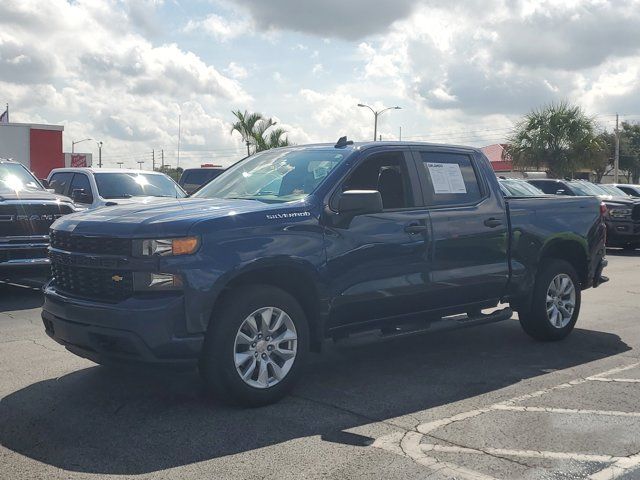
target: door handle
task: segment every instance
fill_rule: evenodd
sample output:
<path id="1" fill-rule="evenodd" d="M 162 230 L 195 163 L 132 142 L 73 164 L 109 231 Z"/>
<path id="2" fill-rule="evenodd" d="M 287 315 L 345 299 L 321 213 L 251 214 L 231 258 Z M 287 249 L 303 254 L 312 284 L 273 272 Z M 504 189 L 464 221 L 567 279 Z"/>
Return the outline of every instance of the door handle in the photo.
<path id="1" fill-rule="evenodd" d="M 502 221 L 496 218 L 490 218 L 484 221 L 484 225 L 490 228 L 494 228 L 499 226 L 502 225 Z"/>
<path id="2" fill-rule="evenodd" d="M 417 234 L 426 231 L 427 227 L 424 225 L 416 223 L 412 223 L 405 226 L 404 231 L 410 234 Z"/>

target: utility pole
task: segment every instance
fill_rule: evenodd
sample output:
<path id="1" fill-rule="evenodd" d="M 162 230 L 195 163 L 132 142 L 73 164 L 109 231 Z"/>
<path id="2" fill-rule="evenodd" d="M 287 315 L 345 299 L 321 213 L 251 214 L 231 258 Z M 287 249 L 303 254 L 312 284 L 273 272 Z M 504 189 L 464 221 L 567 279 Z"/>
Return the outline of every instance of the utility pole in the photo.
<path id="1" fill-rule="evenodd" d="M 616 112 L 616 117 L 615 140 L 615 146 L 614 169 L 614 183 L 619 183 L 619 152 L 620 146 L 619 123 L 619 117 Z"/>
<path id="2" fill-rule="evenodd" d="M 163 171 L 165 166 L 164 161 L 164 151 L 165 150 L 161 149 L 161 168 Z"/>
<path id="3" fill-rule="evenodd" d="M 152 171 L 155 171 L 155 151 L 156 150 L 152 149 Z"/>
<path id="4" fill-rule="evenodd" d="M 119 165 L 119 169 L 120 167 L 121 169 L 124 162 L 120 161 L 119 162 L 115 162 Z"/>
<path id="5" fill-rule="evenodd" d="M 99 160 L 98 164 L 99 168 L 102 168 L 102 147 L 103 143 L 101 140 L 99 143 L 98 141 L 99 156 Z"/>
<path id="6" fill-rule="evenodd" d="M 400 125 L 399 130 L 399 141 L 403 140 L 402 139 L 402 128 Z"/>
<path id="7" fill-rule="evenodd" d="M 181 115 L 179 115 L 179 122 L 178 139 L 177 158 L 177 169 L 180 165 L 180 153 L 181 133 Z"/>
<path id="8" fill-rule="evenodd" d="M 139 169 L 141 170 L 143 169 L 142 166 L 145 162 L 142 159 L 141 161 L 137 161 L 137 162 L 139 165 Z"/>
<path id="9" fill-rule="evenodd" d="M 379 141 L 382 141 L 382 136 L 380 133 L 379 137 Z"/>

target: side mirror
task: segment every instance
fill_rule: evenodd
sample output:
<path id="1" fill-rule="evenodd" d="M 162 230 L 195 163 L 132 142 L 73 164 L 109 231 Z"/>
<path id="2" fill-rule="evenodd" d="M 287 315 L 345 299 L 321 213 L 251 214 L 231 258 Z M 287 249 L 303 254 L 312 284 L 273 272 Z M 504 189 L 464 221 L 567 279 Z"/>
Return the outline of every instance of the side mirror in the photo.
<path id="1" fill-rule="evenodd" d="M 378 213 L 382 212 L 383 208 L 382 198 L 380 192 L 376 190 L 349 190 L 342 193 L 338 202 L 338 213 L 350 216 Z"/>
<path id="2" fill-rule="evenodd" d="M 89 195 L 87 194 L 85 189 L 73 189 L 71 197 L 74 202 L 81 203 L 92 203 L 92 200 L 91 200 Z"/>

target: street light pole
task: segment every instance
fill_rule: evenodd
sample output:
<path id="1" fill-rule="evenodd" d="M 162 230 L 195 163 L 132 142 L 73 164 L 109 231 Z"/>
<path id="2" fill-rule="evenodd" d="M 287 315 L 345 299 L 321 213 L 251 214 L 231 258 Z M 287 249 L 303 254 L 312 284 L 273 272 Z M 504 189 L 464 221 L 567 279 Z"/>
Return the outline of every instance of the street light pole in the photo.
<path id="1" fill-rule="evenodd" d="M 371 107 L 367 105 L 363 104 L 359 104 L 356 106 L 360 107 L 364 107 L 369 109 L 374 115 L 374 141 L 376 141 L 377 137 L 377 129 L 378 117 L 383 113 L 389 110 L 398 110 L 402 108 L 398 106 L 397 106 L 385 108 L 381 110 L 377 111 L 375 110 Z"/>
<path id="2" fill-rule="evenodd" d="M 98 167 L 101 168 L 102 168 L 102 148 L 103 142 L 101 141 L 97 142 L 97 143 L 99 151 L 99 160 Z"/>
<path id="3" fill-rule="evenodd" d="M 72 141 L 72 152 L 70 153 L 74 153 L 75 151 L 75 144 L 78 144 L 85 141 L 94 140 L 91 138 L 87 138 L 77 141 Z"/>
<path id="4" fill-rule="evenodd" d="M 143 161 L 137 161 L 137 162 L 139 165 L 139 169 L 142 170 L 142 164 L 146 163 Z"/>
<path id="5" fill-rule="evenodd" d="M 121 169 L 124 162 L 120 161 L 121 162 L 115 162 L 119 165 L 119 169 L 120 167 Z"/>

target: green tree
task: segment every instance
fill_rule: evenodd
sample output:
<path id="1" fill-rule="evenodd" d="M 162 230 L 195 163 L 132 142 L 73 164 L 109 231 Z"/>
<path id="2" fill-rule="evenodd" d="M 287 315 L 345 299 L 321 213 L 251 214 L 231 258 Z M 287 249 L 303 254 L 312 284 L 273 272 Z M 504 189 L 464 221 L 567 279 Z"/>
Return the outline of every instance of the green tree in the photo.
<path id="1" fill-rule="evenodd" d="M 640 180 L 640 124 L 632 124 L 627 122 L 623 122 L 620 132 L 620 158 L 619 163 L 620 169 L 626 172 L 627 182 L 637 184 Z"/>
<path id="2" fill-rule="evenodd" d="M 560 178 L 573 175 L 577 169 L 591 166 L 595 156 L 602 154 L 603 146 L 601 140 L 596 133 L 595 121 L 584 113 L 580 107 L 561 102 L 548 105 L 538 110 L 534 110 L 525 116 L 516 126 L 514 130 L 507 140 L 508 145 L 504 153 L 511 156 L 516 167 L 544 169 L 553 177 Z"/>
<path id="3" fill-rule="evenodd" d="M 603 176 L 611 172 L 613 168 L 615 149 L 615 134 L 606 131 L 598 134 L 598 139 L 601 148 L 599 150 L 592 152 L 589 164 L 594 174 L 596 183 L 600 183 Z"/>
<path id="4" fill-rule="evenodd" d="M 245 109 L 244 113 L 239 110 L 237 111 L 231 111 L 236 118 L 236 121 L 232 124 L 231 133 L 238 132 L 241 136 L 247 147 L 247 156 L 251 155 L 250 148 L 255 142 L 255 131 L 258 124 L 264 120 L 261 114 L 257 113 L 248 113 Z"/>
<path id="5" fill-rule="evenodd" d="M 272 129 L 278 124 L 271 118 L 265 118 L 259 113 L 254 113 L 242 112 L 239 110 L 232 112 L 236 119 L 231 129 L 231 133 L 236 132 L 240 133 L 247 147 L 247 155 L 251 155 L 251 146 L 254 152 L 290 145 L 285 129 L 279 128 Z"/>

